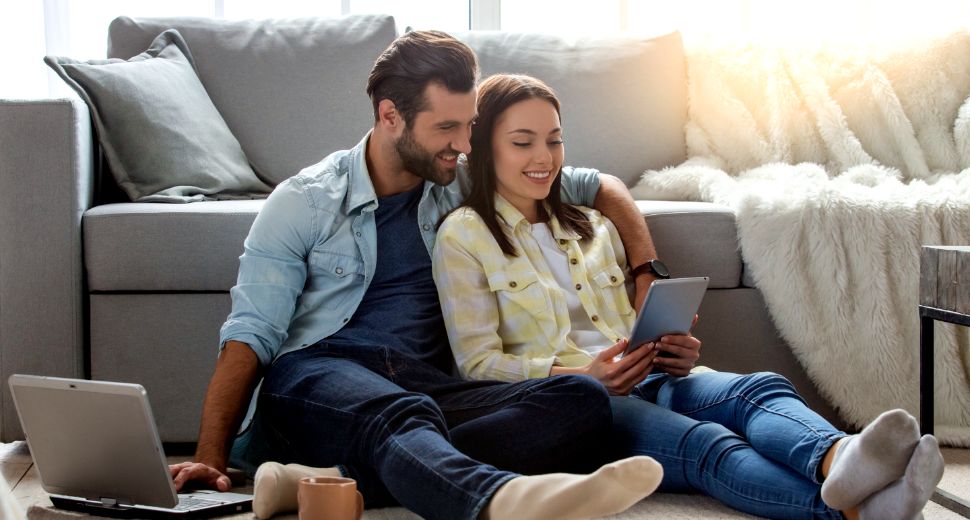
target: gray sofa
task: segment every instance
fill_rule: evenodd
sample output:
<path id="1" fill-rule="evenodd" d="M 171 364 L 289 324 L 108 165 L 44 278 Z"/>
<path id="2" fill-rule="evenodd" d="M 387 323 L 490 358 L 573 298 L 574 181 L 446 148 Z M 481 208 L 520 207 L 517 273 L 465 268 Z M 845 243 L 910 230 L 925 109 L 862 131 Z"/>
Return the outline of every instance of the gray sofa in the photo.
<path id="1" fill-rule="evenodd" d="M 137 382 L 147 387 L 163 442 L 191 442 L 196 439 L 202 399 L 217 354 L 218 330 L 230 310 L 229 288 L 234 284 L 242 243 L 263 202 L 256 200 L 171 204 L 128 202 L 115 184 L 101 154 L 87 106 L 76 98 L 33 101 L 0 100 L 0 371 L 4 380 L 0 405 L 0 441 L 23 438 L 6 383 L 10 373 L 25 373 Z M 331 152 L 353 146 L 372 124 L 371 107 L 363 88 L 373 60 L 400 31 L 389 16 L 365 15 L 342 18 L 235 22 L 201 19 L 116 19 L 110 27 L 109 55 L 124 58 L 139 54 L 164 29 L 176 27 L 190 46 L 201 82 L 263 181 L 274 185 Z M 478 52 L 484 75 L 504 71 L 529 73 L 544 79 L 561 94 L 568 163 L 613 173 L 632 185 L 643 170 L 677 164 L 685 159 L 686 75 L 683 48 L 678 33 L 653 38 L 567 41 L 538 34 L 458 33 Z M 695 334 L 704 339 L 703 363 L 716 369 L 738 371 L 773 370 L 789 376 L 811 404 L 832 420 L 836 415 L 818 395 L 771 322 L 760 293 L 746 277 L 731 209 L 706 203 L 639 201 L 659 252 L 675 276 L 706 275 L 712 280 Z"/>

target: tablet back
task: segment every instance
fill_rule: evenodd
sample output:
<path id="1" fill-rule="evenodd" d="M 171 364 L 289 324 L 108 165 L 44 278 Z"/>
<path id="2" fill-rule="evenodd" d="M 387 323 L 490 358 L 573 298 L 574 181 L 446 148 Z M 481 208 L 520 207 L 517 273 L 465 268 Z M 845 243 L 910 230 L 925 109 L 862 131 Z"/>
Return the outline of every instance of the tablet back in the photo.
<path id="1" fill-rule="evenodd" d="M 654 341 L 667 334 L 685 334 L 689 332 L 695 315 L 696 315 L 706 290 L 709 281 L 709 277 L 692 277 L 690 278 L 679 278 L 654 281 L 648 291 L 632 331 L 626 352 L 629 352 L 648 342 Z"/>

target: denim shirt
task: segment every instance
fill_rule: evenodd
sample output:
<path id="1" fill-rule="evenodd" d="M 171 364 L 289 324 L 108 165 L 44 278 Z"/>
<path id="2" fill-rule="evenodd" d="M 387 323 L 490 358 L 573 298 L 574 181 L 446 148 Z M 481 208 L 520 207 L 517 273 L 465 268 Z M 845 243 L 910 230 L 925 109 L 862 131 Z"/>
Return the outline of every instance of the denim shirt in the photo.
<path id="1" fill-rule="evenodd" d="M 220 332 L 220 350 L 230 339 L 249 344 L 264 367 L 282 355 L 316 343 L 338 331 L 354 314 L 374 276 L 377 254 L 377 234 L 374 214 L 378 201 L 365 161 L 369 132 L 353 149 L 336 152 L 277 186 L 260 211 L 245 242 L 236 285 L 231 289 L 232 310 Z M 443 187 L 426 180 L 418 209 L 418 217 L 422 238 L 429 254 L 433 251 L 438 220 L 462 201 L 468 187 L 466 168 L 462 162 L 455 182 Z M 591 206 L 599 189 L 598 172 L 591 169 L 563 167 L 563 199 L 568 203 Z"/>

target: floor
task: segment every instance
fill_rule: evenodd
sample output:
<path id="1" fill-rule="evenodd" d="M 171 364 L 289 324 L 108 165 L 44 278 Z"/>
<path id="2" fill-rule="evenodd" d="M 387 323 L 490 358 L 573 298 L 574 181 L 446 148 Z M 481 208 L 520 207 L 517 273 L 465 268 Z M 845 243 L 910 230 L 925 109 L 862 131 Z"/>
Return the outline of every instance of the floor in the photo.
<path id="1" fill-rule="evenodd" d="M 32 505 L 47 506 L 51 505 L 47 495 L 41 487 L 38 475 L 25 442 L 21 441 L 7 444 L 0 443 L 0 473 L 25 511 Z M 939 488 L 970 502 L 970 449 L 944 449 L 943 454 L 947 463 L 946 470 Z M 628 512 L 615 518 L 673 518 L 669 514 L 671 505 L 675 507 L 680 503 L 695 502 L 703 498 L 671 495 L 666 497 L 655 497 L 658 501 L 654 504 L 648 504 L 649 499 L 642 502 Z M 946 509 L 938 504 L 930 502 L 924 511 L 925 520 L 962 520 L 966 517 Z M 750 518 L 752 517 L 723 510 L 717 503 L 707 507 L 712 512 L 702 518 Z M 370 511 L 364 518 L 377 518 L 387 516 L 382 514 L 373 515 L 381 510 Z M 170 461 L 184 460 L 188 457 L 170 457 Z M 668 514 L 661 514 L 660 510 L 666 510 Z M 252 518 L 251 514 L 245 517 Z"/>

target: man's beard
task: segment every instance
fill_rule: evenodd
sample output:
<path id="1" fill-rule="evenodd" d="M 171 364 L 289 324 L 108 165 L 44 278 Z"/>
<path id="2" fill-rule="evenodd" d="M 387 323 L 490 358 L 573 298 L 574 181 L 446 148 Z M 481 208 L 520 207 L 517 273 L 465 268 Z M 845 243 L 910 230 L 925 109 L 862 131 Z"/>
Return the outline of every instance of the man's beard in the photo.
<path id="1" fill-rule="evenodd" d="M 443 186 L 449 184 L 454 180 L 456 173 L 456 168 L 444 168 L 436 164 L 436 154 L 427 151 L 414 139 L 410 128 L 405 128 L 403 134 L 395 143 L 395 148 L 401 158 L 403 169 L 421 178 Z M 449 148 L 444 153 L 450 153 L 459 154 Z"/>

